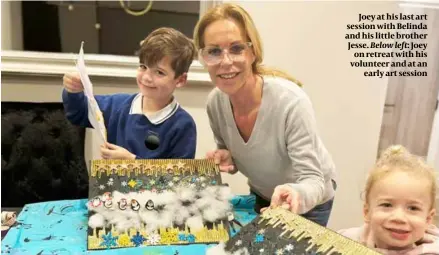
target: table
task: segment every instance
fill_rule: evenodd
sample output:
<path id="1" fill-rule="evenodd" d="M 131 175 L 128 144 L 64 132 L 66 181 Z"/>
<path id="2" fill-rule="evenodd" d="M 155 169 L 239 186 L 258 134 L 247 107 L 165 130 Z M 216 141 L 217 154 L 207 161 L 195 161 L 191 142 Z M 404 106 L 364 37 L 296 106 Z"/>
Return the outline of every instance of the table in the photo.
<path id="1" fill-rule="evenodd" d="M 113 255 L 117 254 L 124 255 L 143 255 L 147 254 L 154 255 L 192 255 L 205 254 L 206 249 L 216 244 L 207 245 L 203 244 L 156 246 L 129 248 L 123 248 L 111 250 L 87 251 L 87 230 L 88 212 L 86 207 L 87 199 L 71 200 L 57 201 L 29 204 L 24 207 L 17 218 L 17 224 L 11 228 L 3 240 L 1 246 L 1 254 L 40 255 L 65 255 L 94 254 L 98 255 L 103 254 Z M 246 225 L 257 216 L 253 210 L 255 198 L 251 195 L 235 196 L 231 201 L 233 207 L 233 211 L 236 221 L 230 222 L 230 235 L 233 236 L 238 232 L 240 228 L 239 224 Z"/>

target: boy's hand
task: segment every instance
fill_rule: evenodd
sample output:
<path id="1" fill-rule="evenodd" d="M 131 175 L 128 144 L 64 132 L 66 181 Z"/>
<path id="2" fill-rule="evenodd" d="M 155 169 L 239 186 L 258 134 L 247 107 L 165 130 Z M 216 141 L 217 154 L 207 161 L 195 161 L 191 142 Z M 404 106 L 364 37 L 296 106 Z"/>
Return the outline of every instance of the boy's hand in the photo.
<path id="1" fill-rule="evenodd" d="M 219 150 L 215 150 L 207 152 L 206 157 L 208 159 L 214 159 L 215 164 L 219 165 L 219 168 L 221 172 L 232 173 L 236 172 L 235 170 L 235 166 L 232 159 L 231 155 L 229 151 L 224 149 L 217 149 Z"/>
<path id="2" fill-rule="evenodd" d="M 101 155 L 103 159 L 135 159 L 136 156 L 124 148 L 110 143 L 106 143 L 106 145 L 102 145 L 101 148 Z"/>
<path id="3" fill-rule="evenodd" d="M 63 77 L 63 85 L 66 90 L 70 93 L 78 93 L 83 91 L 83 86 L 80 78 L 79 73 L 66 73 Z"/>

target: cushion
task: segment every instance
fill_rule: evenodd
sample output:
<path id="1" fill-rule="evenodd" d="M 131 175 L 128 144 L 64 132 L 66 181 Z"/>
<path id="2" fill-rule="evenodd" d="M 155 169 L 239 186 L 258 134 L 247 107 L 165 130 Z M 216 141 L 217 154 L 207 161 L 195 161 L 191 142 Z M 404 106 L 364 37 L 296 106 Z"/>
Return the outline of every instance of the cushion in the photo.
<path id="1" fill-rule="evenodd" d="M 65 117 L 62 103 L 39 103 L 1 102 L 1 154 L 2 196 L 1 207 L 21 207 L 29 203 L 56 200 L 87 198 L 88 194 L 88 174 L 84 158 L 85 128 L 73 126 Z"/>

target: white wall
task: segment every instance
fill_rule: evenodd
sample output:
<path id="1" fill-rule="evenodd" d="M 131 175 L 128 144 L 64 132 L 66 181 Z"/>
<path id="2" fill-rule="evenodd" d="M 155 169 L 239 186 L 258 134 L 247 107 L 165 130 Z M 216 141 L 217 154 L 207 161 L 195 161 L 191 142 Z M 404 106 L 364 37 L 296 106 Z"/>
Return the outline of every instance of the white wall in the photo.
<path id="1" fill-rule="evenodd" d="M 439 171 L 439 110 L 436 110 L 436 111 L 433 123 L 432 132 L 430 140 L 427 161 L 431 164 Z M 439 94 L 437 99 L 438 101 L 439 99 Z M 438 196 L 439 198 L 439 193 Z"/>
<path id="2" fill-rule="evenodd" d="M 265 63 L 270 66 L 275 66 L 287 71 L 304 83 L 304 87 L 313 102 L 322 139 L 333 157 L 338 171 L 338 188 L 329 227 L 336 229 L 355 226 L 362 222 L 362 202 L 360 198 L 366 171 L 374 164 L 378 142 L 387 83 L 386 79 L 373 79 L 364 77 L 361 69 L 353 69 L 348 62 L 354 58 L 347 49 L 347 42 L 344 38 L 347 24 L 358 23 L 358 13 L 374 14 L 398 11 L 395 2 L 348 2 L 344 1 L 334 2 L 313 1 L 303 2 L 275 2 L 233 1 L 238 2 L 248 11 L 256 23 L 264 43 Z"/>
<path id="3" fill-rule="evenodd" d="M 439 170 L 439 110 L 436 110 L 436 111 L 433 124 L 431 137 L 430 140 L 429 149 L 427 158 L 427 162 L 433 166 L 438 172 Z M 439 187 L 437 187 L 436 202 L 436 211 L 439 212 Z M 437 212 L 436 219 L 436 225 L 439 225 L 439 215 Z M 437 177 L 439 184 L 439 171 Z M 439 99 L 439 94 L 438 96 L 438 101 Z"/>
<path id="4" fill-rule="evenodd" d="M 23 50 L 22 33 L 21 10 L 21 3 L 18 1 L 1 1 L 1 50 Z"/>
<path id="5" fill-rule="evenodd" d="M 436 108 L 435 116 L 434 116 L 432 129 L 429 143 L 429 147 L 428 152 L 427 161 L 434 166 L 437 171 L 439 171 L 439 110 L 437 105 Z M 424 12 L 428 14 L 429 19 L 437 22 L 435 23 L 430 23 L 433 28 L 432 33 L 433 34 L 429 34 L 430 41 L 433 42 L 439 43 L 439 29 L 436 28 L 439 24 L 439 2 L 436 2 L 436 8 L 433 8 L 433 6 L 425 7 Z M 429 52 L 432 56 L 436 56 L 433 66 L 436 66 L 436 70 L 439 70 L 439 47 L 437 47 L 432 51 L 429 43 Z M 439 74 L 437 73 L 431 77 L 431 82 L 436 83 L 437 87 L 439 84 Z M 439 101 L 439 92 L 436 100 Z M 438 207 L 439 205 L 439 192 L 438 195 Z M 439 214 L 438 217 L 439 220 Z"/>

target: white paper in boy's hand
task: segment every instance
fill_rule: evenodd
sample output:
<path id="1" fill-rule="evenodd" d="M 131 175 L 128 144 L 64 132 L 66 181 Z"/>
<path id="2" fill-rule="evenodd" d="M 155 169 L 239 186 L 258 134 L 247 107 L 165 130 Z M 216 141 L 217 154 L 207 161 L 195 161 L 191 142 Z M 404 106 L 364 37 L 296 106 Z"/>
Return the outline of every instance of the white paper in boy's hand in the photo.
<path id="1" fill-rule="evenodd" d="M 103 115 L 94 97 L 93 92 L 93 87 L 86 70 L 84 58 L 83 43 L 82 41 L 81 45 L 80 52 L 79 52 L 76 66 L 78 70 L 84 89 L 84 93 L 88 100 L 88 118 L 91 124 L 94 128 L 98 132 L 101 139 L 101 144 L 105 144 L 107 135 L 106 129 L 105 127 Z"/>

